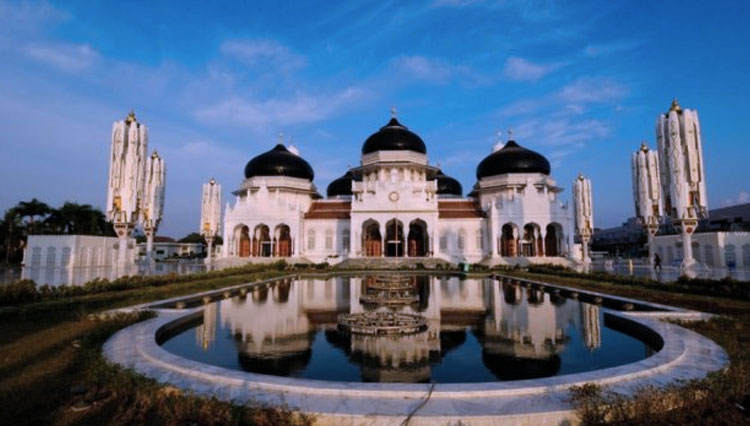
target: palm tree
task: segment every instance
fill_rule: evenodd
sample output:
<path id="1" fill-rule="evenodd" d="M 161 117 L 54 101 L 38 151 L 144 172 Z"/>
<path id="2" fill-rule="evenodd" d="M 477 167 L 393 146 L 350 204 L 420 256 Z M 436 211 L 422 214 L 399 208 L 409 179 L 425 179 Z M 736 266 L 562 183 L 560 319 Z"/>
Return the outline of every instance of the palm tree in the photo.
<path id="1" fill-rule="evenodd" d="M 40 216 L 47 216 L 52 210 L 49 205 L 34 198 L 30 201 L 26 202 L 20 202 L 16 207 L 20 215 L 28 218 L 27 227 L 27 234 L 29 234 L 36 231 L 35 217 Z"/>

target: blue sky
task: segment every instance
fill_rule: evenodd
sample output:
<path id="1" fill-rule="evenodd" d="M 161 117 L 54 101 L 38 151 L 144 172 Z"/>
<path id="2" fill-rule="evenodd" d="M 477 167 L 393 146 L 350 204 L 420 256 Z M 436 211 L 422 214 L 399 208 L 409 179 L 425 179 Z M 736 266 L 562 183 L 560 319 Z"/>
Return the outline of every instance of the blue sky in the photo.
<path id="1" fill-rule="evenodd" d="M 750 95 L 747 80 L 750 75 L 750 3 L 682 1 L 632 2 L 434 0 L 426 2 L 378 1 L 370 3 L 345 1 L 259 2 L 126 1 L 0 2 L 0 180 L 0 210 L 35 196 L 56 206 L 67 200 L 104 207 L 111 126 L 134 108 L 139 119 L 150 128 L 150 146 L 158 149 L 167 163 L 166 209 L 161 235 L 182 236 L 198 228 L 201 183 L 214 176 L 223 184 L 225 198 L 240 185 L 245 162 L 274 145 L 280 132 L 289 137 L 316 171 L 315 183 L 321 192 L 350 165 L 357 165 L 362 142 L 388 120 L 390 107 L 397 106 L 399 119 L 425 140 L 430 160 L 461 181 L 466 193 L 475 182 L 475 166 L 492 149 L 498 130 L 512 128 L 518 142 L 547 156 L 553 164 L 553 175 L 569 199 L 571 182 L 579 170 L 593 179 L 596 226 L 614 226 L 633 214 L 628 155 L 645 139 L 654 145 L 654 121 L 676 95 L 683 107 L 698 109 L 701 118 L 710 208 L 750 201 L 749 145 L 744 132 Z"/>

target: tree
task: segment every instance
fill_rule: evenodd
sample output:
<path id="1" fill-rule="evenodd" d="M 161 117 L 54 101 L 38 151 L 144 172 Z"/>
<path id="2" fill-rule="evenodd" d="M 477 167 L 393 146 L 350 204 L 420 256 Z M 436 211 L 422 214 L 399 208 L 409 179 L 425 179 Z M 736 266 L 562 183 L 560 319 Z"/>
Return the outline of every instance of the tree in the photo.
<path id="1" fill-rule="evenodd" d="M 0 224 L 0 235 L 4 244 L 4 257 L 5 263 L 9 263 L 16 258 L 20 242 L 22 241 L 23 236 L 22 232 L 23 228 L 22 216 L 16 208 L 11 208 L 6 211 L 2 221 Z"/>
<path id="2" fill-rule="evenodd" d="M 194 232 L 193 232 L 182 238 L 182 239 L 178 240 L 178 242 L 183 243 L 196 243 L 207 244 L 204 238 L 201 234 Z"/>
<path id="3" fill-rule="evenodd" d="M 52 210 L 49 205 L 34 198 L 30 201 L 26 202 L 19 202 L 16 208 L 21 216 L 28 218 L 26 232 L 29 234 L 37 232 L 37 228 L 35 218 L 38 216 L 45 216 L 52 212 Z"/>

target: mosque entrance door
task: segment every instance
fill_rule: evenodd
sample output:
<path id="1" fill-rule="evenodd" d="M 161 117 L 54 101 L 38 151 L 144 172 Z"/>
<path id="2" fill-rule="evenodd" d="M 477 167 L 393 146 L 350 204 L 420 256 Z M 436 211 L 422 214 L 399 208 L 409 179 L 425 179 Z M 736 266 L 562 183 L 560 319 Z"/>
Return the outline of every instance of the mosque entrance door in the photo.
<path id="1" fill-rule="evenodd" d="M 510 223 L 503 225 L 502 229 L 501 246 L 501 256 L 506 257 L 513 257 L 517 256 L 517 243 L 516 241 L 514 225 Z"/>
<path id="2" fill-rule="evenodd" d="M 275 255 L 281 257 L 287 257 L 291 256 L 291 243 L 290 230 L 287 225 L 280 225 L 276 227 L 275 235 L 276 233 L 276 251 Z"/>
<path id="3" fill-rule="evenodd" d="M 364 223 L 364 242 L 363 246 L 364 256 L 371 257 L 380 257 L 382 253 L 382 239 L 378 223 L 373 221 L 369 223 Z"/>
<path id="4" fill-rule="evenodd" d="M 427 228 L 426 223 L 421 220 L 416 220 L 411 222 L 409 226 L 408 247 L 408 255 L 411 257 L 424 257 L 428 255 L 428 244 L 426 228 Z"/>
<path id="5" fill-rule="evenodd" d="M 386 244 L 385 257 L 404 257 L 404 244 L 405 240 L 404 237 L 403 226 L 401 222 L 395 219 L 393 219 L 386 224 Z"/>
<path id="6" fill-rule="evenodd" d="M 546 234 L 544 239 L 545 243 L 545 256 L 559 256 L 559 240 L 557 232 L 557 227 L 553 224 L 549 224 L 546 228 Z"/>
<path id="7" fill-rule="evenodd" d="M 272 253 L 272 242 L 270 236 L 270 231 L 268 226 L 264 224 L 256 226 L 255 230 L 254 235 L 258 249 L 257 250 L 257 256 L 266 257 L 271 257 Z"/>
<path id="8" fill-rule="evenodd" d="M 249 257 L 251 253 L 251 244 L 249 234 L 249 228 L 245 225 L 241 230 L 239 241 L 239 246 L 238 253 L 239 257 Z"/>

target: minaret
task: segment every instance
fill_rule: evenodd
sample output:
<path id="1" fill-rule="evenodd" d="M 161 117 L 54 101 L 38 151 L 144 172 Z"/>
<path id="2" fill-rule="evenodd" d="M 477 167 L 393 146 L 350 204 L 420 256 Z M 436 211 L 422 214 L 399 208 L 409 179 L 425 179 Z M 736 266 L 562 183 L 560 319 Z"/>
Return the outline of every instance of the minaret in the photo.
<path id="1" fill-rule="evenodd" d="M 693 257 L 691 236 L 697 227 L 699 219 L 707 218 L 707 200 L 700 128 L 697 111 L 681 108 L 675 98 L 668 112 L 659 115 L 656 125 L 656 132 L 661 172 L 661 182 L 664 199 L 663 204 L 665 212 L 671 217 L 675 226 L 681 230 L 683 242 L 683 258 L 682 267 L 683 271 L 692 267 L 696 263 Z"/>
<path id="2" fill-rule="evenodd" d="M 146 257 L 150 261 L 152 260 L 153 238 L 162 219 L 164 202 L 166 175 L 166 168 L 163 160 L 158 154 L 155 149 L 152 154 L 148 159 L 146 164 L 145 195 L 143 210 L 141 217 L 143 230 L 147 239 Z"/>
<path id="3" fill-rule="evenodd" d="M 135 114 L 132 110 L 125 120 L 114 123 L 112 133 L 107 205 L 107 219 L 113 223 L 116 233 L 120 240 L 119 244 L 117 264 L 123 266 L 129 263 L 128 254 L 128 241 L 136 224 L 139 220 L 144 197 L 145 166 L 147 153 L 148 137 L 147 128 L 136 120 Z"/>
<path id="4" fill-rule="evenodd" d="M 209 182 L 203 185 L 201 217 L 201 225 L 200 232 L 204 237 L 208 245 L 208 254 L 206 259 L 207 263 L 211 261 L 213 246 L 213 241 L 216 235 L 220 233 L 221 209 L 221 185 L 217 183 L 213 177 Z"/>
<path id="5" fill-rule="evenodd" d="M 646 228 L 648 236 L 649 261 L 654 262 L 654 247 L 653 240 L 658 230 L 660 218 L 663 214 L 661 178 L 659 163 L 659 156 L 657 152 L 649 149 L 645 141 L 641 146 L 632 156 L 632 170 L 633 192 L 636 216 L 641 224 Z"/>
<path id="6" fill-rule="evenodd" d="M 588 242 L 593 233 L 593 217 L 591 187 L 591 181 L 580 173 L 573 183 L 574 189 L 574 200 L 576 228 L 582 244 L 582 255 L 584 263 L 590 263 L 591 260 L 589 254 Z"/>

